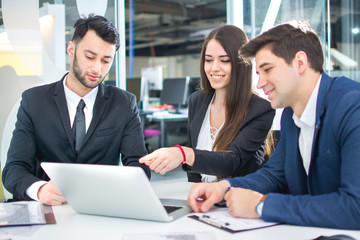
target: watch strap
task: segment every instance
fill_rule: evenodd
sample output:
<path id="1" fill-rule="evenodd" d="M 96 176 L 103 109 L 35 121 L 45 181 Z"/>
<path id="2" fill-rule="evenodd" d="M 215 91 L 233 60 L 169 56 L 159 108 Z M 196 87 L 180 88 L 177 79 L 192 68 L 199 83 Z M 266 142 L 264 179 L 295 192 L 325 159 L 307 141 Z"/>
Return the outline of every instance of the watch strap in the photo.
<path id="1" fill-rule="evenodd" d="M 263 217 L 262 216 L 262 212 L 264 204 L 265 198 L 266 200 L 267 195 L 266 194 L 262 196 L 262 197 L 256 205 L 255 210 L 255 211 L 259 218 Z"/>

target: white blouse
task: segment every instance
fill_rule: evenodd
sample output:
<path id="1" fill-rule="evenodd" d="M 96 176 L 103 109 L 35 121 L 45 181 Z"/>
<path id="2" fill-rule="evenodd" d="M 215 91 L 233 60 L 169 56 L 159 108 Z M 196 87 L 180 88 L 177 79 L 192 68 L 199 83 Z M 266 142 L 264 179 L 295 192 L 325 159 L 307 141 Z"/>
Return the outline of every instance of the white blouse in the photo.
<path id="1" fill-rule="evenodd" d="M 210 107 L 214 99 L 214 97 L 213 97 L 207 109 L 201 128 L 198 137 L 197 142 L 196 149 L 201 150 L 213 151 L 212 150 L 212 146 L 216 139 L 218 133 L 221 129 L 224 123 L 217 129 L 210 126 Z M 214 182 L 218 181 L 217 176 L 204 174 L 201 174 L 202 178 L 202 182 Z M 210 128 L 216 129 L 216 130 L 212 132 Z"/>

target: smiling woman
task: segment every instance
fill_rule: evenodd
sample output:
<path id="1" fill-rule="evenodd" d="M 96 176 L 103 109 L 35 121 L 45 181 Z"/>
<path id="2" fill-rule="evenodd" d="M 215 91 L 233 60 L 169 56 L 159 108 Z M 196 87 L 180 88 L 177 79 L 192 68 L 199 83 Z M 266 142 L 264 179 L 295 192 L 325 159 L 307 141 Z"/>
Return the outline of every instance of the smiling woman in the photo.
<path id="1" fill-rule="evenodd" d="M 260 168 L 264 163 L 264 141 L 272 124 L 274 113 L 269 102 L 252 93 L 251 84 L 252 68 L 251 64 L 245 63 L 238 58 L 238 52 L 242 45 L 248 41 L 245 33 L 235 26 L 225 25 L 215 29 L 209 33 L 203 44 L 200 67 L 202 90 L 191 95 L 188 103 L 189 107 L 188 136 L 187 146 L 159 149 L 139 160 L 142 163 L 146 163 L 154 171 L 163 174 L 182 164 L 184 170 L 188 172 L 188 181 L 194 181 L 213 182 L 225 176 L 243 176 Z"/>
<path id="2" fill-rule="evenodd" d="M 210 40 L 206 49 L 204 67 L 205 72 L 208 79 L 212 88 L 218 90 L 218 94 L 221 89 L 226 90 L 227 85 L 229 84 L 231 72 L 231 61 L 229 57 L 219 41 L 213 39 Z"/>

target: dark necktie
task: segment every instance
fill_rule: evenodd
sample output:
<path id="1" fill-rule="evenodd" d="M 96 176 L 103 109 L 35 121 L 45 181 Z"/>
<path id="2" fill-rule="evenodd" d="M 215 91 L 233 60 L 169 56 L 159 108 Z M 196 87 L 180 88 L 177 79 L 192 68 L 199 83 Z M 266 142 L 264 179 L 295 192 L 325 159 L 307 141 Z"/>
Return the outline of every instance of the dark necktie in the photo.
<path id="1" fill-rule="evenodd" d="M 74 138 L 75 142 L 75 149 L 76 153 L 78 153 L 83 143 L 85 136 L 85 116 L 83 110 L 85 106 L 85 102 L 81 99 L 78 104 L 76 113 L 73 125 Z"/>

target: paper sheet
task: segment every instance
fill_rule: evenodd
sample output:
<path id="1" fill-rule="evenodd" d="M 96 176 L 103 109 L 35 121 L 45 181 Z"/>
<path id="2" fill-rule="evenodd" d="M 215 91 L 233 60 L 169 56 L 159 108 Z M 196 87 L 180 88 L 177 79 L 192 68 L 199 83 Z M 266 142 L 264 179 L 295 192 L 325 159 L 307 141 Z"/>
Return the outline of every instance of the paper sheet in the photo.
<path id="1" fill-rule="evenodd" d="M 189 217 L 219 228 L 232 232 L 242 231 L 261 228 L 267 227 L 275 225 L 280 223 L 266 222 L 261 219 L 254 219 L 236 218 L 232 216 L 227 209 L 222 209 L 222 210 L 205 213 L 196 213 L 189 216 Z"/>
<path id="2" fill-rule="evenodd" d="M 56 223 L 52 210 L 51 206 L 45 206 L 39 202 L 31 201 L 21 201 L 19 202 L 0 203 L 0 226 L 22 226 L 31 225 L 48 224 L 52 224 Z"/>

